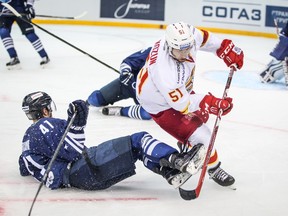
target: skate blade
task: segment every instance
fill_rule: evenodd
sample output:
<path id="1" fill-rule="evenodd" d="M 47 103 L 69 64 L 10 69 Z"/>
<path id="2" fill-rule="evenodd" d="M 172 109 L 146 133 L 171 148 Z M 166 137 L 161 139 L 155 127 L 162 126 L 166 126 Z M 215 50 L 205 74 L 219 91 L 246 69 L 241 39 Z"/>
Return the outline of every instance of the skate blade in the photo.
<path id="1" fill-rule="evenodd" d="M 11 66 L 7 66 L 7 69 L 10 70 L 20 70 L 21 69 L 21 65 L 19 64 Z"/>
<path id="2" fill-rule="evenodd" d="M 236 190 L 238 188 L 234 185 L 229 185 L 231 186 L 226 186 L 227 189 Z"/>
<path id="3" fill-rule="evenodd" d="M 48 67 L 49 67 L 49 63 L 45 64 L 40 65 L 41 68 L 44 69 Z"/>
<path id="4" fill-rule="evenodd" d="M 171 183 L 174 188 L 174 189 L 178 189 L 180 187 L 185 183 L 187 182 L 185 181 L 189 181 L 188 180 L 192 175 L 189 173 L 179 173 L 181 174 L 176 174 L 180 176 L 180 178 L 175 180 L 174 181 L 175 176 L 172 180 Z"/>

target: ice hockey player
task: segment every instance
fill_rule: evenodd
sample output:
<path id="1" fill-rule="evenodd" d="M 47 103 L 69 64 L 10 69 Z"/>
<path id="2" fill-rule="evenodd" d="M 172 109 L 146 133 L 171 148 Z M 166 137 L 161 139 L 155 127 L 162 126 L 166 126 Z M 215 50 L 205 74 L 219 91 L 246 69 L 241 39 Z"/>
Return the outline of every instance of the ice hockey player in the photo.
<path id="1" fill-rule="evenodd" d="M 122 62 L 120 66 L 120 76 L 116 79 L 106 85 L 99 90 L 93 91 L 89 96 L 87 101 L 91 105 L 96 107 L 100 107 L 107 106 L 101 109 L 104 115 L 124 116 L 136 119 L 146 120 L 150 120 L 151 116 L 147 113 L 139 103 L 136 98 L 135 86 L 136 82 L 136 78 L 139 72 L 145 63 L 147 57 L 152 47 L 147 48 L 147 49 L 136 52 L 125 58 Z M 112 105 L 116 102 L 129 98 L 133 99 L 135 104 L 130 106 L 120 107 L 122 106 L 108 106 L 109 104 Z"/>
<path id="2" fill-rule="evenodd" d="M 8 53 L 10 57 L 10 61 L 6 65 L 8 69 L 17 69 L 21 68 L 20 65 L 20 61 L 17 54 L 12 37 L 11 36 L 12 25 L 14 21 L 17 23 L 20 28 L 22 33 L 30 42 L 34 48 L 38 53 L 42 59 L 40 64 L 43 68 L 50 60 L 39 38 L 36 34 L 32 24 L 24 21 L 17 17 L 8 9 L 1 4 L 0 5 L 0 33 L 3 44 Z M 18 13 L 23 14 L 23 18 L 31 21 L 35 16 L 35 11 L 33 6 L 34 4 L 34 0 L 1 0 L 1 2 L 7 3 L 13 7 Z"/>
<path id="3" fill-rule="evenodd" d="M 76 111 L 76 116 L 69 130 L 62 146 L 52 166 L 45 184 L 49 188 L 54 189 L 72 187 L 87 190 L 99 190 L 107 188 L 135 174 L 135 162 L 139 160 L 143 161 L 144 166 L 155 173 L 160 174 L 171 184 L 176 188 L 179 187 L 202 167 L 206 151 L 203 145 L 199 143 L 189 152 L 180 154 L 177 150 L 162 142 L 154 138 L 148 132 L 139 132 L 134 134 L 113 139 L 107 141 L 89 148 L 85 144 L 85 136 L 84 129 L 86 125 L 89 109 L 86 102 L 82 100 L 76 100 L 69 104 L 67 112 L 68 116 L 68 120 L 53 118 L 52 113 L 56 106 L 51 97 L 46 92 L 38 91 L 29 94 L 24 97 L 22 104 L 22 108 L 29 120 L 33 120 L 33 124 L 27 129 L 22 141 L 22 152 L 19 158 L 19 167 L 21 176 L 32 176 L 39 181 L 41 181 L 67 126 Z"/>
<path id="4" fill-rule="evenodd" d="M 234 67 L 241 70 L 244 55 L 242 50 L 234 45 L 232 41 L 228 39 L 220 39 L 213 34 L 205 30 L 196 28 L 183 22 L 178 22 L 167 26 L 165 34 L 160 40 L 156 41 L 150 52 L 149 57 L 137 78 L 136 87 L 137 98 L 145 110 L 151 115 L 153 120 L 163 129 L 179 141 L 182 145 L 183 150 L 188 149 L 198 143 L 203 143 L 207 148 L 211 137 L 211 131 L 208 120 L 210 114 L 217 115 L 220 109 L 223 110 L 223 115 L 229 114 L 233 106 L 232 98 L 221 99 L 214 96 L 210 93 L 206 95 L 196 94 L 193 90 L 194 73 L 196 61 L 196 55 L 198 50 L 210 52 L 216 55 L 225 62 L 228 67 Z M 233 184 L 235 179 L 220 167 L 220 162 L 216 150 L 214 150 L 211 155 L 207 170 L 211 178 L 217 183 L 222 186 L 229 186 Z"/>
<path id="5" fill-rule="evenodd" d="M 260 79 L 262 83 L 273 83 L 280 80 L 284 77 L 285 83 L 285 84 L 288 88 L 288 22 L 287 22 L 285 27 L 281 30 L 279 36 L 279 40 L 275 47 L 270 54 L 273 57 L 264 70 L 260 74 Z"/>

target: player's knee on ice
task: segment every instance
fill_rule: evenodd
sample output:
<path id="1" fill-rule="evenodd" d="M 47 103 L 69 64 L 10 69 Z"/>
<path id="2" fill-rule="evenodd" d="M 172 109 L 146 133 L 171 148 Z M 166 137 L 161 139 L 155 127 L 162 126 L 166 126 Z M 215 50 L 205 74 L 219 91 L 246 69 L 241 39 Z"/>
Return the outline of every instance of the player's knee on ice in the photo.
<path id="1" fill-rule="evenodd" d="M 108 105 L 103 96 L 100 90 L 96 90 L 92 92 L 89 96 L 87 100 L 90 105 L 98 107 L 103 106 L 104 106 Z"/>

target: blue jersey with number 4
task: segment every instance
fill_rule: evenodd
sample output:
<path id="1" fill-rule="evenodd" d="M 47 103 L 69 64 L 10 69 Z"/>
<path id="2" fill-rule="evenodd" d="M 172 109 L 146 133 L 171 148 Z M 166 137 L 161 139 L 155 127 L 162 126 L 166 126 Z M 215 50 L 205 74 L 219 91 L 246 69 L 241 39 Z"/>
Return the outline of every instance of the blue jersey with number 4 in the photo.
<path id="1" fill-rule="evenodd" d="M 19 164 L 20 174 L 23 176 L 31 175 L 38 180 L 41 181 L 57 147 L 62 137 L 67 126 L 67 121 L 65 120 L 54 118 L 42 118 L 27 129 L 22 142 L 22 153 L 19 158 Z M 46 182 L 45 181 L 46 186 L 52 189 L 55 189 L 63 186 L 63 175 L 67 168 L 67 167 L 71 162 L 76 161 L 81 157 L 82 152 L 86 147 L 84 146 L 85 138 L 84 131 L 75 133 L 73 131 L 69 131 L 59 152 L 56 159 L 53 163 Z"/>

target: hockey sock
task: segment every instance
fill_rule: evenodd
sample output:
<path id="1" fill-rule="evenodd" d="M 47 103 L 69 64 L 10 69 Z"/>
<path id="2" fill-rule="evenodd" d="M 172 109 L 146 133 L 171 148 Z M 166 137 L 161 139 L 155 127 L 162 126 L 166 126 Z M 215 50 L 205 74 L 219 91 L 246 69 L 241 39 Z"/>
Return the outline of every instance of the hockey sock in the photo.
<path id="1" fill-rule="evenodd" d="M 133 106 L 123 107 L 121 111 L 121 115 L 124 116 L 136 119 L 145 120 L 150 120 L 151 118 L 150 114 L 145 111 L 142 107 L 143 106 L 137 105 L 131 105 Z"/>
<path id="2" fill-rule="evenodd" d="M 38 36 L 33 32 L 34 33 L 30 33 L 26 35 L 27 39 L 30 41 L 34 48 L 43 59 L 44 57 L 48 56 Z"/>
<path id="3" fill-rule="evenodd" d="M 17 53 L 15 49 L 13 40 L 8 29 L 4 28 L 1 28 L 0 31 L 1 38 L 3 42 L 4 46 L 8 53 L 11 59 L 12 58 L 17 57 Z"/>
<path id="4" fill-rule="evenodd" d="M 98 107 L 104 106 L 108 105 L 108 104 L 104 98 L 100 90 L 96 90 L 92 92 L 89 96 L 87 100 L 90 105 Z"/>
<path id="5" fill-rule="evenodd" d="M 209 161 L 208 164 L 209 169 L 216 167 L 219 163 L 217 151 L 215 149 L 212 153 Z"/>

